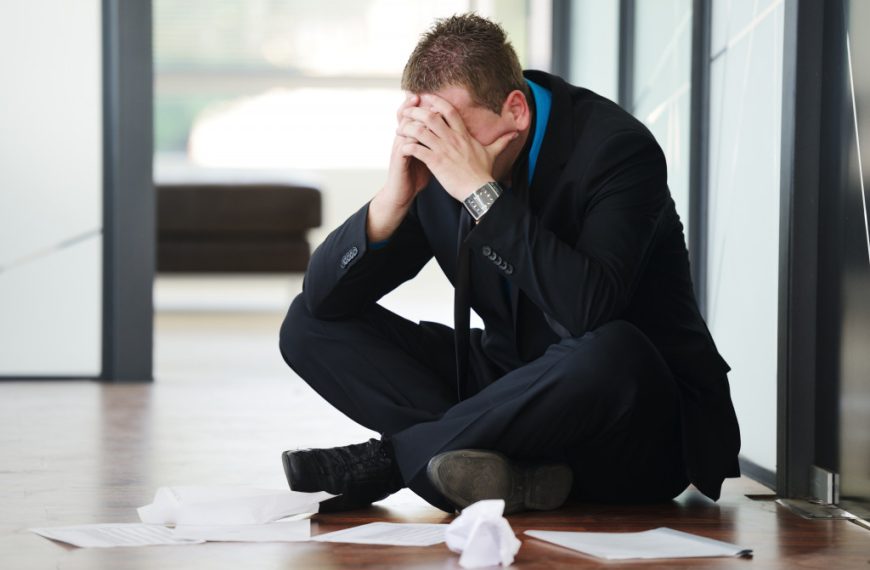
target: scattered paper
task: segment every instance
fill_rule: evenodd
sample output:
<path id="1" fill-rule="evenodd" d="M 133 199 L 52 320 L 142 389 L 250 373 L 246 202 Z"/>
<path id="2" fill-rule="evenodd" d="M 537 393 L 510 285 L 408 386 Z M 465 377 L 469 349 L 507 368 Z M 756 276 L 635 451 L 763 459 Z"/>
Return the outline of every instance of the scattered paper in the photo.
<path id="1" fill-rule="evenodd" d="M 142 522 L 151 524 L 190 525 L 223 525 L 262 524 L 300 513 L 318 512 L 320 502 L 334 496 L 326 492 L 306 493 L 284 490 L 253 489 L 237 487 L 183 486 L 179 487 L 159 487 L 152 503 L 137 509 Z"/>
<path id="2" fill-rule="evenodd" d="M 526 530 L 527 535 L 597 557 L 610 560 L 672 558 L 743 556 L 751 555 L 752 550 L 728 543 L 667 528 L 662 527 L 653 530 L 631 533 L 605 533 Z"/>
<path id="3" fill-rule="evenodd" d="M 172 530 L 164 526 L 136 523 L 122 523 L 120 524 L 95 524 L 47 528 L 32 528 L 31 531 L 44 537 L 63 542 L 79 547 L 96 547 L 105 548 L 109 547 L 163 545 L 198 544 L 205 540 L 181 538 L 173 536 Z"/>
<path id="4" fill-rule="evenodd" d="M 507 566 L 512 564 L 521 544 L 507 520 L 503 516 L 505 502 L 501 499 L 479 501 L 465 508 L 460 515 L 446 529 L 446 541 L 449 549 L 460 554 L 459 565 L 465 568 L 474 568 L 497 565 Z"/>
<path id="5" fill-rule="evenodd" d="M 202 541 L 242 542 L 296 542 L 310 540 L 310 519 L 289 522 L 280 522 L 252 525 L 243 525 L 195 526 L 191 525 L 177 526 L 172 533 L 173 538 Z"/>
<path id="6" fill-rule="evenodd" d="M 317 510 L 312 512 L 308 512 L 295 514 L 290 516 L 279 519 L 273 522 L 286 522 L 297 521 L 311 518 L 317 514 Z"/>
<path id="7" fill-rule="evenodd" d="M 394 523 L 376 522 L 315 536 L 310 540 L 325 542 L 337 542 L 363 544 L 404 546 L 429 546 L 443 542 L 445 538 L 445 531 L 448 525 L 444 524 L 408 523 Z"/>

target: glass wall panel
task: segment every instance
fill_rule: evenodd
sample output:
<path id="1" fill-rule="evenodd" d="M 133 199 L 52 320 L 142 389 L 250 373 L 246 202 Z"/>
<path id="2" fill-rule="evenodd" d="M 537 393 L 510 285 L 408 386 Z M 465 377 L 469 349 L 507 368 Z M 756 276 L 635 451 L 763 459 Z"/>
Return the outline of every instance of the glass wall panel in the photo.
<path id="1" fill-rule="evenodd" d="M 765 469 L 776 471 L 777 353 L 781 115 L 782 99 L 783 1 L 753 2 L 714 0 L 712 14 L 715 43 L 711 58 L 709 164 L 708 292 L 708 324 L 723 355 L 732 367 L 730 378 L 733 399 L 744 436 L 742 455 Z"/>
<path id="2" fill-rule="evenodd" d="M 688 235 L 691 90 L 692 31 L 692 0 L 658 0 L 654 2 L 639 1 L 635 3 L 634 74 L 631 110 L 635 116 L 646 124 L 664 150 L 668 166 L 668 183 L 686 233 Z"/>
<path id="3" fill-rule="evenodd" d="M 840 126 L 846 132 L 841 143 L 845 174 L 845 180 L 838 190 L 841 209 L 836 222 L 840 227 L 833 233 L 837 236 L 838 250 L 833 253 L 839 264 L 839 331 L 840 423 L 839 462 L 841 478 L 841 495 L 849 511 L 870 520 L 870 349 L 870 227 L 870 126 L 870 37 L 865 32 L 870 16 L 870 3 L 863 0 L 849 0 L 846 4 L 847 51 L 842 104 L 839 117 L 849 117 Z"/>
<path id="4" fill-rule="evenodd" d="M 739 41 L 757 26 L 760 20 L 765 18 L 781 4 L 782 0 L 714 0 L 712 4 L 711 33 L 711 52 L 713 59 L 723 50 Z"/>
<path id="5" fill-rule="evenodd" d="M 571 3 L 570 50 L 570 67 L 568 79 L 571 83 L 584 87 L 612 100 L 617 101 L 618 95 L 619 1 L 577 0 Z"/>
<path id="6" fill-rule="evenodd" d="M 100 0 L 47 0 L 40 2 L 14 2 L 4 4 L 0 27 L 0 73 L 4 80 L 0 98 L 0 262 L 0 376 L 97 376 L 101 370 L 102 226 L 102 150 L 101 9 Z"/>

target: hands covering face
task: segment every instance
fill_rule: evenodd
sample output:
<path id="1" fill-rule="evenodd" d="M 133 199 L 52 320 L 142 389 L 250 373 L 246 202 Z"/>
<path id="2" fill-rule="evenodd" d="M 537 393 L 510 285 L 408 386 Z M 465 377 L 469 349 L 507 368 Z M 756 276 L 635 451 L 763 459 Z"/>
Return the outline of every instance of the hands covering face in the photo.
<path id="1" fill-rule="evenodd" d="M 431 175 L 425 164 L 402 152 L 403 146 L 408 142 L 406 138 L 397 134 L 394 140 L 391 155 L 390 164 L 388 172 L 387 183 L 384 188 L 384 199 L 394 207 L 404 210 L 408 207 L 417 193 L 422 190 L 429 181 Z M 397 121 L 400 125 L 404 120 L 404 111 L 420 103 L 419 95 L 409 94 L 397 110 Z"/>
<path id="2" fill-rule="evenodd" d="M 493 170 L 496 159 L 519 134 L 518 128 L 525 128 L 521 120 L 518 124 L 511 114 L 501 116 L 485 109 L 464 103 L 461 96 L 468 98 L 468 94 L 462 90 L 457 101 L 468 117 L 468 125 L 456 107 L 444 98 L 427 94 L 422 97 L 413 94 L 408 96 L 397 111 L 398 129 L 394 139 L 386 183 L 370 202 L 366 222 L 367 238 L 373 242 L 385 240 L 394 233 L 404 219 L 416 196 L 427 184 L 434 175 L 449 194 L 460 202 L 488 181 L 495 179 Z M 500 160 L 499 168 L 503 170 L 507 161 L 505 157 Z M 484 145 L 476 137 L 494 142 Z"/>
<path id="3" fill-rule="evenodd" d="M 449 194 L 461 202 L 477 189 L 487 182 L 493 180 L 493 166 L 496 158 L 518 135 L 518 131 L 510 131 L 501 135 L 488 145 L 483 145 L 471 135 L 457 109 L 445 99 L 433 94 L 427 94 L 422 97 L 412 96 L 400 109 L 395 150 L 403 157 L 419 161 L 434 175 Z M 408 104 L 416 99 L 419 103 Z"/>

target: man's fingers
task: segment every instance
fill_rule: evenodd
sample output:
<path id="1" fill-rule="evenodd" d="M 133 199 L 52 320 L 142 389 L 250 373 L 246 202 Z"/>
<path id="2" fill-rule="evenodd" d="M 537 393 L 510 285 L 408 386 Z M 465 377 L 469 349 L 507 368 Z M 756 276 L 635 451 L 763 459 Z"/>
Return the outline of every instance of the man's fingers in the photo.
<path id="1" fill-rule="evenodd" d="M 415 158 L 426 164 L 432 155 L 432 151 L 419 143 L 405 143 L 400 148 L 400 152 L 402 156 Z"/>
<path id="2" fill-rule="evenodd" d="M 420 98 L 418 94 L 409 93 L 405 99 L 399 107 L 396 114 L 397 122 L 401 122 L 403 115 L 404 110 L 410 107 L 413 107 L 419 104 Z"/>
<path id="3" fill-rule="evenodd" d="M 489 156 L 494 158 L 501 154 L 508 145 L 519 136 L 519 131 L 512 131 L 507 133 L 506 133 L 498 138 L 492 143 L 486 147 Z"/>
<path id="4" fill-rule="evenodd" d="M 432 109 L 442 116 L 451 129 L 461 133 L 465 133 L 466 129 L 464 121 L 454 106 L 444 99 L 434 94 L 425 94 L 425 101 L 421 99 L 425 104 L 432 107 Z"/>
<path id="5" fill-rule="evenodd" d="M 407 137 L 418 141 L 428 147 L 432 148 L 438 141 L 438 137 L 424 124 L 418 121 L 412 120 L 408 120 L 402 122 L 397 130 L 397 135 Z"/>
<path id="6" fill-rule="evenodd" d="M 394 140 L 393 147 L 394 151 L 399 151 L 404 144 L 416 143 L 418 142 L 414 139 L 397 134 Z"/>
<path id="7" fill-rule="evenodd" d="M 424 124 L 439 137 L 443 138 L 447 136 L 450 128 L 443 116 L 438 113 L 419 107 L 410 107 L 403 110 L 404 116 Z"/>
<path id="8" fill-rule="evenodd" d="M 418 140 L 416 137 L 406 134 L 411 132 L 410 126 L 415 122 L 411 119 L 403 116 L 400 121 L 395 131 L 396 137 L 399 139 L 406 139 L 409 141 L 415 142 Z"/>

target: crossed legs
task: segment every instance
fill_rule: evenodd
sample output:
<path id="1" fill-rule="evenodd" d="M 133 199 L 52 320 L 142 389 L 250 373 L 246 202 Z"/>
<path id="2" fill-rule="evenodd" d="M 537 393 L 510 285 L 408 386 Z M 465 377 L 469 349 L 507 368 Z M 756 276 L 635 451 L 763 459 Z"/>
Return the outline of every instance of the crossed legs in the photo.
<path id="1" fill-rule="evenodd" d="M 413 323 L 375 304 L 351 319 L 321 320 L 311 315 L 300 295 L 292 303 L 281 330 L 280 347 L 285 360 L 315 391 L 353 420 L 380 433 L 391 442 L 405 483 L 429 502 L 443 508 L 444 499 L 426 478 L 426 465 L 433 456 L 446 451 L 473 448 L 498 451 L 515 460 L 567 462 L 574 470 L 573 496 L 578 499 L 613 502 L 669 500 L 688 486 L 682 455 L 677 388 L 670 371 L 653 345 L 634 325 L 616 320 L 584 335 L 552 345 L 541 357 L 496 379 L 476 379 L 474 384 L 483 388 L 461 402 L 457 401 L 452 328 L 433 323 Z"/>

